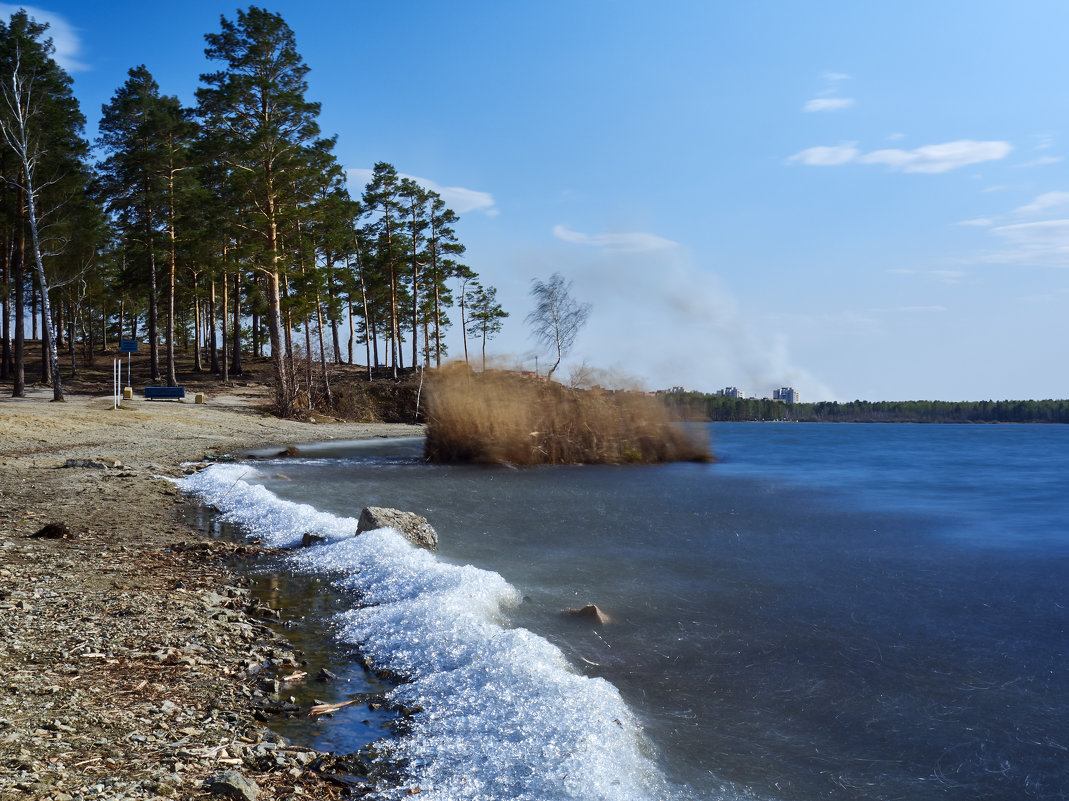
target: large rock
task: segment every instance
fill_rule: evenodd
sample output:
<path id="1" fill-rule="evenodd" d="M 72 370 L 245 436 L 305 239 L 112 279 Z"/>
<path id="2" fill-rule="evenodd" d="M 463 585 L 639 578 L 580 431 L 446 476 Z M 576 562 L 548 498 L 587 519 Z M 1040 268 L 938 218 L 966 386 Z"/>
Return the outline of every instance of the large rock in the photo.
<path id="1" fill-rule="evenodd" d="M 592 604 L 578 609 L 563 610 L 563 614 L 572 617 L 586 620 L 603 625 L 612 622 L 612 618 L 608 615 L 596 605 Z"/>
<path id="2" fill-rule="evenodd" d="M 358 522 L 357 534 L 382 528 L 390 528 L 399 532 L 415 545 L 432 550 L 436 548 L 438 540 L 437 533 L 425 518 L 414 513 L 386 507 L 364 507 Z"/>
<path id="3" fill-rule="evenodd" d="M 244 801 L 256 801 L 260 793 L 260 789 L 256 782 L 233 770 L 227 770 L 210 779 L 209 790 L 211 794 Z"/>

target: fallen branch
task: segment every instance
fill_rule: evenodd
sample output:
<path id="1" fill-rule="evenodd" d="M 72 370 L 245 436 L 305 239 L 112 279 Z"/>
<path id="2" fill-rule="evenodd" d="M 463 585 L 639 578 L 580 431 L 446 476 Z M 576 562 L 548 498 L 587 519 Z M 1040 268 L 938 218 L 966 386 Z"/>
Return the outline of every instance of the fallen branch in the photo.
<path id="1" fill-rule="evenodd" d="M 357 703 L 356 699 L 344 702 L 333 704 L 321 704 L 312 706 L 309 710 L 308 717 L 315 717 L 331 713 L 347 706 Z"/>

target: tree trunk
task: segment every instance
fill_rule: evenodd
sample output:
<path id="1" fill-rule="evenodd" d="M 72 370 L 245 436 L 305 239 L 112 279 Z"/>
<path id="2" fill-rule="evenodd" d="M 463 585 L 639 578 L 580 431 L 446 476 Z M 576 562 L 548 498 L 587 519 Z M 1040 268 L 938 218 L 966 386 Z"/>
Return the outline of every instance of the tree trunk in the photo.
<path id="1" fill-rule="evenodd" d="M 460 304 L 462 324 L 461 327 L 464 350 L 464 355 L 465 363 L 469 364 L 469 358 L 467 342 L 466 311 L 466 288 L 468 280 L 464 278 L 461 288 Z"/>
<path id="2" fill-rule="evenodd" d="M 368 377 L 369 381 L 372 379 L 372 354 L 371 350 L 374 332 L 374 328 L 369 311 L 369 307 L 365 283 L 362 271 L 360 277 L 360 286 L 364 317 L 365 337 L 365 347 Z M 375 341 L 375 360 L 377 364 L 377 341 Z"/>
<path id="3" fill-rule="evenodd" d="M 14 236 L 3 243 L 3 251 L 0 255 L 3 259 L 2 282 L 4 290 L 2 300 L 2 319 L 0 335 L 0 350 L 0 379 L 8 379 L 13 371 L 11 348 L 11 302 L 12 298 L 11 289 L 11 276 L 10 272 L 14 243 Z"/>
<path id="4" fill-rule="evenodd" d="M 229 382 L 229 358 L 227 334 L 228 316 L 228 294 L 229 294 L 225 270 L 226 250 L 224 246 L 224 268 L 222 274 L 222 307 L 220 317 L 220 331 L 221 335 L 220 348 L 220 362 L 221 378 L 224 383 Z"/>
<path id="5" fill-rule="evenodd" d="M 25 287 L 25 235 L 24 226 L 18 224 L 16 232 L 16 245 L 12 252 L 12 270 L 15 317 L 14 321 L 13 366 L 14 367 L 12 397 L 25 397 Z M 17 207 L 20 211 L 24 208 L 24 194 L 20 189 L 17 193 L 18 200 Z"/>
<path id="6" fill-rule="evenodd" d="M 312 372 L 311 333 L 310 329 L 311 327 L 310 318 L 306 316 L 303 322 L 305 337 L 305 362 L 304 360 L 306 388 L 309 412 L 313 407 L 312 381 L 313 379 Z"/>
<path id="7" fill-rule="evenodd" d="M 32 170 L 23 170 L 26 181 L 26 202 L 36 273 L 41 292 L 42 316 L 46 326 L 51 324 L 51 313 L 47 279 L 43 265 L 38 228 L 35 192 Z M 63 401 L 64 397 L 55 340 L 46 329 L 42 334 L 48 334 L 48 351 L 49 365 L 52 373 L 53 401 Z"/>
<path id="8" fill-rule="evenodd" d="M 435 349 L 435 366 L 441 368 L 442 345 L 441 344 L 441 320 L 440 297 L 440 279 L 438 275 L 437 260 L 435 255 L 433 283 L 434 281 L 434 327 Z"/>
<path id="9" fill-rule="evenodd" d="M 203 331 L 202 308 L 199 297 L 195 290 L 194 294 L 194 329 L 193 333 L 194 337 L 194 371 L 198 373 L 203 372 L 202 347 Z M 196 274 L 194 277 L 194 291 L 196 288 L 195 284 L 196 280 Z"/>
<path id="10" fill-rule="evenodd" d="M 149 254 L 149 294 L 148 317 L 148 331 L 150 362 L 150 377 L 153 382 L 159 382 L 161 377 L 158 348 L 158 292 L 154 246 L 150 216 L 146 215 L 145 227 Z"/>
<path id="11" fill-rule="evenodd" d="M 71 377 L 77 376 L 76 345 L 76 311 L 72 305 L 68 315 L 68 349 L 71 365 Z"/>
<path id="12" fill-rule="evenodd" d="M 320 300 L 318 292 L 316 294 L 316 308 L 318 327 L 318 331 L 320 350 L 320 357 L 322 376 L 327 406 L 328 410 L 333 409 L 333 400 L 327 370 L 325 347 L 323 333 L 323 318 Z"/>
<path id="13" fill-rule="evenodd" d="M 241 309 L 240 286 L 240 271 L 235 271 L 234 278 L 232 324 L 231 336 L 232 344 L 231 372 L 234 376 L 243 374 L 241 360 L 241 342 L 240 323 Z"/>
<path id="14" fill-rule="evenodd" d="M 293 313 L 292 306 L 288 305 L 286 312 L 285 339 L 286 356 L 289 374 L 295 378 L 297 374 L 295 365 L 293 347 L 292 335 L 293 323 Z M 288 275 L 284 277 L 284 290 L 287 297 L 290 295 Z"/>
<path id="15" fill-rule="evenodd" d="M 400 341 L 399 328 L 399 314 L 396 271 L 393 252 L 391 219 L 388 210 L 385 218 L 387 237 L 387 256 L 389 273 L 390 309 L 390 332 L 391 340 L 390 344 L 391 364 L 394 379 L 398 379 L 398 354 Z"/>
<path id="16" fill-rule="evenodd" d="M 220 373 L 218 348 L 217 350 L 216 285 L 214 276 L 210 281 L 209 292 L 208 319 L 208 327 L 210 334 L 209 342 L 211 371 L 214 375 Z"/>
<path id="17" fill-rule="evenodd" d="M 286 367 L 282 331 L 282 322 L 279 272 L 278 263 L 278 236 L 274 195 L 268 193 L 269 251 L 271 269 L 268 276 L 269 331 L 276 385 L 276 411 L 280 416 L 287 417 L 291 416 L 293 411 L 293 396 L 290 379 Z"/>
<path id="18" fill-rule="evenodd" d="M 354 323 L 353 308 L 351 293 L 347 299 L 348 303 L 349 335 L 348 340 L 348 364 L 353 366 L 354 360 L 355 325 Z"/>
<path id="19" fill-rule="evenodd" d="M 50 312 L 50 298 L 43 298 L 40 306 L 41 320 L 41 357 L 42 361 L 41 380 L 43 384 L 53 385 L 53 364 L 49 354 L 56 345 L 53 340 L 52 323 Z M 40 289 L 40 280 L 38 276 L 38 292 Z M 58 367 L 58 349 L 56 364 Z"/>

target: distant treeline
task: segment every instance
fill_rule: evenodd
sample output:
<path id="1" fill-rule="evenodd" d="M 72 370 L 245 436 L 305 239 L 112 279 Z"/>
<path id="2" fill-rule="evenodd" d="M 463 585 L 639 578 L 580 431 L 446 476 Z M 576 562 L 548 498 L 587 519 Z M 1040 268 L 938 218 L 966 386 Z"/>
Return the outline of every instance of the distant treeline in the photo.
<path id="1" fill-rule="evenodd" d="M 807 422 L 1022 423 L 1069 423 L 1069 400 L 1016 401 L 1012 400 L 952 402 L 942 401 L 868 401 L 803 403 L 789 404 L 771 400 L 743 399 L 692 392 L 667 394 L 663 396 L 669 408 L 681 417 L 688 420 L 731 421 L 752 421 L 791 420 Z"/>

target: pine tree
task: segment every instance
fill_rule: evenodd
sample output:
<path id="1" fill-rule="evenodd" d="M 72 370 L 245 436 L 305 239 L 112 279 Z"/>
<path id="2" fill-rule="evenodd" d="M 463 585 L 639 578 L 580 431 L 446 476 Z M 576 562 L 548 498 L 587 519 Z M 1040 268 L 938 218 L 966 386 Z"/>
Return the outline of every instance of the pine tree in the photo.
<path id="1" fill-rule="evenodd" d="M 400 340 L 400 314 L 402 290 L 399 284 L 399 272 L 406 250 L 402 232 L 404 209 L 399 178 L 393 165 L 380 161 L 374 165 L 372 178 L 363 194 L 363 208 L 371 220 L 364 228 L 364 239 L 372 250 L 368 255 L 387 276 L 389 297 L 388 305 L 389 311 L 391 366 L 394 379 L 398 378 Z"/>
<path id="2" fill-rule="evenodd" d="M 320 132 L 316 120 L 321 106 L 305 99 L 307 68 L 297 50 L 294 34 L 280 15 L 252 6 L 246 11 L 238 10 L 235 22 L 221 17 L 221 33 L 206 35 L 208 59 L 225 63 L 225 69 L 200 76 L 205 85 L 196 92 L 206 126 L 226 143 L 225 152 L 235 184 L 248 197 L 261 247 L 255 267 L 266 279 L 266 301 L 272 361 L 275 368 L 275 410 L 284 417 L 292 414 L 294 406 L 293 389 L 285 358 L 281 297 L 282 253 L 280 238 L 285 212 L 294 206 L 290 197 L 295 175 L 308 169 L 307 151 Z"/>
<path id="3" fill-rule="evenodd" d="M 486 370 L 486 342 L 501 331 L 503 320 L 510 315 L 502 309 L 496 298 L 497 288 L 490 286 L 486 288 L 476 282 L 469 293 L 469 302 L 471 314 L 467 332 L 473 336 L 480 336 L 482 340 L 482 369 Z"/>
<path id="4" fill-rule="evenodd" d="M 158 85 L 144 64 L 129 70 L 129 78 L 102 110 L 98 144 L 108 156 L 99 164 L 100 182 L 112 213 L 130 248 L 129 255 L 138 263 L 148 286 L 148 327 L 151 376 L 155 382 L 161 379 L 158 350 L 159 279 L 156 261 L 161 242 L 165 243 L 167 256 L 166 379 L 169 386 L 176 386 L 174 339 L 178 231 L 176 225 L 182 195 L 187 192 L 191 174 L 188 155 L 196 130 L 189 111 L 181 106 L 177 98 L 161 95 Z"/>

